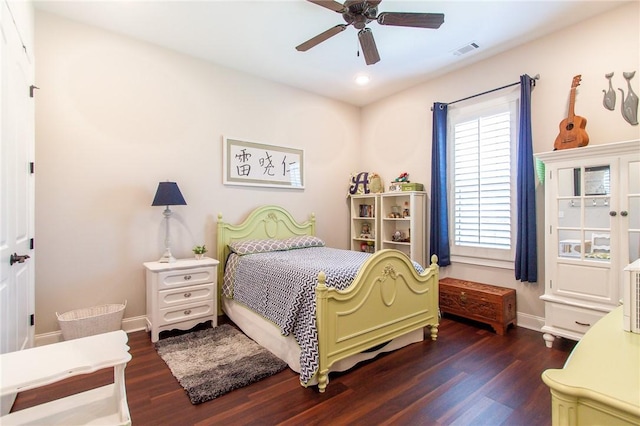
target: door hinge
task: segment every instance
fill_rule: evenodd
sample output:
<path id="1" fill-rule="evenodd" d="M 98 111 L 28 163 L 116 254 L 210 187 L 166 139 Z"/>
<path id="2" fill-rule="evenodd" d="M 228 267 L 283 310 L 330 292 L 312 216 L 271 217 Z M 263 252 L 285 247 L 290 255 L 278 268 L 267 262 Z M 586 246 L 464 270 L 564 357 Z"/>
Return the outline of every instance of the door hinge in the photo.
<path id="1" fill-rule="evenodd" d="M 31 314 L 30 317 L 30 326 L 34 326 L 35 324 L 35 314 Z"/>
<path id="2" fill-rule="evenodd" d="M 35 164 L 34 162 L 30 162 L 29 165 L 29 170 L 31 174 L 34 174 L 35 172 Z"/>
<path id="3" fill-rule="evenodd" d="M 29 246 L 31 251 L 32 250 L 33 250 L 35 246 L 34 239 L 35 238 L 31 238 L 30 241 Z"/>
<path id="4" fill-rule="evenodd" d="M 40 88 L 34 85 L 31 85 L 29 91 L 30 97 L 33 98 L 34 96 L 34 91 L 35 89 L 39 89 Z"/>

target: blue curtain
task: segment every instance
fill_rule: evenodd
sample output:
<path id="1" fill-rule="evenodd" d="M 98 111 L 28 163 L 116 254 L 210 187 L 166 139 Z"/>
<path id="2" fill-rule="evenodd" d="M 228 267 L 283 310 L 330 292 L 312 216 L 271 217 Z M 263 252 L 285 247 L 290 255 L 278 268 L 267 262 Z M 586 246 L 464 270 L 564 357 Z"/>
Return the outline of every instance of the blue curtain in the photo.
<path id="1" fill-rule="evenodd" d="M 521 281 L 537 282 L 537 248 L 535 192 L 535 178 L 531 124 L 531 101 L 532 79 L 527 75 L 521 75 L 520 80 L 521 93 L 520 100 L 520 116 L 517 155 L 517 222 L 518 230 L 517 235 L 515 265 L 515 278 Z"/>
<path id="2" fill-rule="evenodd" d="M 435 102 L 433 106 L 432 156 L 431 181 L 431 202 L 430 211 L 431 215 L 430 226 L 430 257 L 435 253 L 438 257 L 438 262 L 439 266 L 446 266 L 451 264 L 450 255 L 448 228 L 447 189 L 447 151 L 446 147 L 447 131 L 447 104 Z"/>

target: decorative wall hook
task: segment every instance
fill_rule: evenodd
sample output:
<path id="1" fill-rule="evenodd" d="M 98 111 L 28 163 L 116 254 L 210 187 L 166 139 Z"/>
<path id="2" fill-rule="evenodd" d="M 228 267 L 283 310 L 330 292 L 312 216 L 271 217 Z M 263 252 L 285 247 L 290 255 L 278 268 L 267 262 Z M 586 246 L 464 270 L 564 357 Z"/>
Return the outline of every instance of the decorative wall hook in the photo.
<path id="1" fill-rule="evenodd" d="M 627 80 L 628 90 L 627 97 L 625 98 L 623 89 L 618 88 L 622 94 L 623 101 L 621 104 L 621 112 L 624 119 L 632 125 L 638 125 L 638 107 L 639 99 L 632 89 L 630 81 L 635 75 L 635 71 L 630 72 L 623 72 L 623 77 Z"/>
<path id="2" fill-rule="evenodd" d="M 616 97 L 616 93 L 612 86 L 611 78 L 612 78 L 615 72 L 605 74 L 605 78 L 608 79 L 608 90 L 603 90 L 604 96 L 603 100 L 603 104 L 605 108 L 612 111 L 615 110 Z"/>

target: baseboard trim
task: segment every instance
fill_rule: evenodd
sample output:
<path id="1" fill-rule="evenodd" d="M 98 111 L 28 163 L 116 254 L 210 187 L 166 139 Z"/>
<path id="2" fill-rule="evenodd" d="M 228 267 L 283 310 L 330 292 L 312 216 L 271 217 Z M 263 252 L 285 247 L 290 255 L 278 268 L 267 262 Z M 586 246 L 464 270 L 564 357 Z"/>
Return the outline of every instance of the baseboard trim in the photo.
<path id="1" fill-rule="evenodd" d="M 539 332 L 541 332 L 541 329 L 545 321 L 544 317 L 540 317 L 519 312 L 517 314 L 517 325 L 524 328 Z"/>
<path id="2" fill-rule="evenodd" d="M 147 321 L 146 316 L 140 316 L 136 317 L 124 318 L 122 321 L 122 328 L 125 332 L 129 333 L 143 330 L 147 330 Z M 59 330 L 54 332 L 39 334 L 34 337 L 34 346 L 42 346 L 63 341 L 62 332 Z"/>

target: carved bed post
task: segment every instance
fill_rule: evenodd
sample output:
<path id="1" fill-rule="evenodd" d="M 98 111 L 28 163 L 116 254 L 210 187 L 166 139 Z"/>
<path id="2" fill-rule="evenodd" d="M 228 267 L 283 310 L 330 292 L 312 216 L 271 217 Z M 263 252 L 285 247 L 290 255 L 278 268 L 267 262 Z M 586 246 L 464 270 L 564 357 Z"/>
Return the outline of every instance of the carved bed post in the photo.
<path id="1" fill-rule="evenodd" d="M 327 308 L 327 293 L 328 289 L 326 285 L 326 274 L 321 271 L 318 275 L 318 284 L 316 288 L 316 317 L 318 337 L 319 367 L 318 365 L 318 388 L 320 393 L 324 392 L 328 383 L 328 371 L 329 369 L 326 349 L 327 347 L 327 333 L 325 329 L 326 323 L 326 317 L 325 313 Z"/>
<path id="2" fill-rule="evenodd" d="M 217 219 L 217 245 L 216 249 L 217 253 L 217 258 L 220 263 L 217 269 L 217 283 L 215 291 L 216 293 L 217 308 L 218 315 L 222 315 L 222 287 L 226 257 L 228 253 L 226 233 L 226 229 L 224 225 L 222 212 L 219 212 Z M 224 241 L 224 244 L 219 242 Z"/>
<path id="3" fill-rule="evenodd" d="M 433 290 L 437 299 L 439 296 L 439 271 L 438 258 L 436 254 L 431 255 L 431 263 L 430 267 L 435 269 L 435 278 L 433 286 Z M 432 341 L 436 341 L 438 333 L 438 323 L 430 325 L 430 333 Z M 439 306 L 437 316 L 440 317 Z M 436 306 L 438 306 L 438 301 L 436 301 Z"/>

